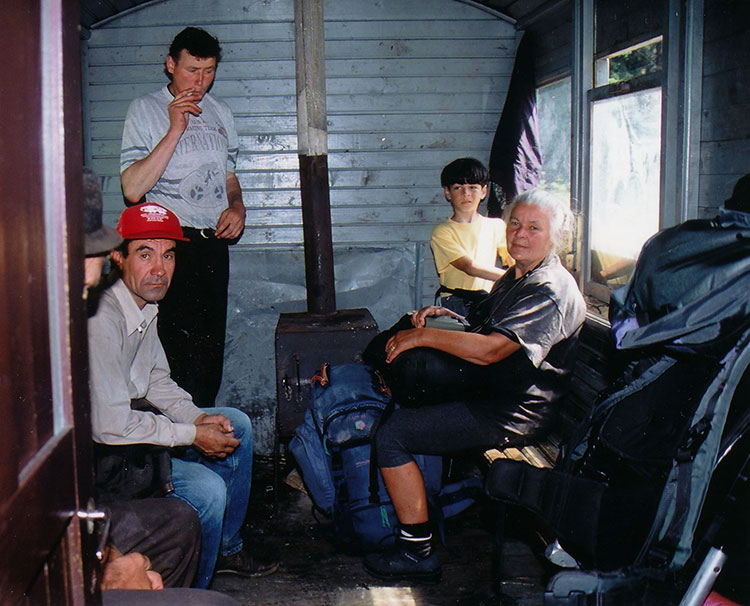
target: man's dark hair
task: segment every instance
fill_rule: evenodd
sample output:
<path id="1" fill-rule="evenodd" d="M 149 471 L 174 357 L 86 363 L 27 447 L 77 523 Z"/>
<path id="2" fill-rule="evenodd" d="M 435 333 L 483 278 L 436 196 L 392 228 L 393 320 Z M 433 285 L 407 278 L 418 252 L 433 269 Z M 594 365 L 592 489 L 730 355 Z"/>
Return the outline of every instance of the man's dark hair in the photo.
<path id="1" fill-rule="evenodd" d="M 444 188 L 456 184 L 478 184 L 483 186 L 487 184 L 489 180 L 489 173 L 486 167 L 478 160 L 474 158 L 469 157 L 456 159 L 444 167 L 441 173 L 441 184 Z"/>
<path id="2" fill-rule="evenodd" d="M 124 239 L 114 250 L 119 252 L 123 258 L 127 257 L 129 253 L 129 243 L 133 241 L 131 240 Z M 113 265 L 117 265 L 114 262 Z"/>
<path id="3" fill-rule="evenodd" d="M 169 54 L 176 63 L 179 58 L 182 50 L 187 50 L 189 54 L 199 59 L 215 58 L 217 66 L 221 59 L 222 53 L 218 39 L 214 37 L 204 30 L 196 27 L 187 27 L 175 36 L 169 48 Z M 171 74 L 168 75 L 171 81 Z"/>
<path id="4" fill-rule="evenodd" d="M 97 285 L 89 289 L 89 295 L 87 298 L 87 313 L 89 318 L 95 315 L 98 308 L 99 301 L 102 293 L 112 286 L 118 279 L 122 278 L 122 270 L 111 258 L 108 262 L 108 268 Z M 125 258 L 129 255 L 129 243 L 133 240 L 123 240 L 120 244 L 112 250 L 117 251 Z"/>

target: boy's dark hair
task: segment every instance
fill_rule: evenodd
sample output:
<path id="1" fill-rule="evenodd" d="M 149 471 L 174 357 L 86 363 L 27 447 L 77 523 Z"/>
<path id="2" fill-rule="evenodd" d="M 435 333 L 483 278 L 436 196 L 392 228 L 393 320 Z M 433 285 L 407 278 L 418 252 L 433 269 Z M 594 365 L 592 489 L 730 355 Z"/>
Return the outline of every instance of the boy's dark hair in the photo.
<path id="1" fill-rule="evenodd" d="M 177 34 L 173 40 L 169 48 L 169 54 L 175 62 L 178 60 L 182 50 L 186 50 L 193 56 L 201 59 L 212 58 L 216 58 L 216 65 L 220 62 L 222 54 L 221 48 L 218 39 L 214 37 L 204 30 L 196 27 L 187 27 Z M 170 80 L 173 78 L 168 74 Z"/>
<path id="2" fill-rule="evenodd" d="M 441 185 L 444 187 L 449 187 L 454 184 L 478 184 L 483 186 L 487 184 L 489 180 L 489 173 L 486 167 L 478 160 L 474 158 L 468 157 L 456 159 L 444 167 L 441 173 Z"/>

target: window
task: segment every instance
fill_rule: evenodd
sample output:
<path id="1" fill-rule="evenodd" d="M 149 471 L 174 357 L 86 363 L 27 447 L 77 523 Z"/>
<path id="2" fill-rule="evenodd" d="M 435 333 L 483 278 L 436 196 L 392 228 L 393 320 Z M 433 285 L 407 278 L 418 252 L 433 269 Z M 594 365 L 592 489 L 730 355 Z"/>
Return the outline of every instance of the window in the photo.
<path id="1" fill-rule="evenodd" d="M 537 89 L 537 116 L 539 128 L 539 137 L 542 159 L 542 173 L 540 186 L 564 199 L 570 200 L 571 142 L 571 78 L 567 78 Z"/>
<path id="2" fill-rule="evenodd" d="M 662 67 L 662 42 L 660 37 L 638 45 L 634 46 L 624 51 L 619 52 L 600 59 L 596 62 L 596 87 L 630 80 L 636 77 L 661 71 Z"/>
<path id="3" fill-rule="evenodd" d="M 562 200 L 571 201 L 571 78 L 569 77 L 536 89 L 537 118 L 539 130 L 539 142 L 542 161 L 541 177 L 539 186 L 552 193 Z M 571 233 L 571 238 L 564 246 L 565 254 L 560 256 L 563 264 L 573 272 L 576 267 L 576 248 L 575 235 Z"/>
<path id="4" fill-rule="evenodd" d="M 589 293 L 604 299 L 608 298 L 608 290 L 626 283 L 631 275 L 639 252 L 644 242 L 659 229 L 660 205 L 662 90 L 661 85 L 661 38 L 598 60 L 595 67 L 597 87 L 589 92 L 590 137 L 589 194 L 588 210 L 590 278 L 586 288 Z"/>
<path id="5" fill-rule="evenodd" d="M 590 219 L 591 241 L 591 277 L 593 281 L 612 286 L 624 284 L 630 276 L 642 244 L 659 229 L 661 118 L 661 88 L 656 88 L 593 102 L 591 110 L 591 214 Z"/>

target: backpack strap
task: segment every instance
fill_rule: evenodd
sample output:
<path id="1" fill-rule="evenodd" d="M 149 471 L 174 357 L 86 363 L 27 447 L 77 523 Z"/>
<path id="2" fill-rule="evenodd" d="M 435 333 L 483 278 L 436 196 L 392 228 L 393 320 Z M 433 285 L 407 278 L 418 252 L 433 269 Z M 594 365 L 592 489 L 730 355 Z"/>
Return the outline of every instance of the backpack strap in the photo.
<path id="1" fill-rule="evenodd" d="M 741 503 L 741 496 L 746 489 L 746 485 L 750 476 L 750 452 L 748 452 L 743 463 L 737 472 L 728 491 L 723 500 L 718 512 L 714 517 L 693 553 L 692 557 L 695 561 L 702 554 L 707 552 L 710 547 L 714 546 L 714 542 L 723 528 L 727 532 L 724 526 L 726 519 Z"/>
<path id="2" fill-rule="evenodd" d="M 671 492 L 663 494 L 649 534 L 635 562 L 657 567 L 667 567 L 674 564 L 680 550 L 683 557 L 688 558 L 687 549 L 680 544 L 684 541 L 686 524 L 696 525 L 705 495 L 695 496 L 694 467 L 696 458 L 700 457 L 704 465 L 714 466 L 716 456 L 728 409 L 740 379 L 750 364 L 750 330 L 746 330 L 735 347 L 723 360 L 724 366 L 709 387 L 710 397 L 705 397 L 696 414 L 701 416 L 691 427 L 675 457 L 673 467 L 666 484 L 674 483 Z M 718 436 L 712 437 L 707 447 L 702 445 L 716 431 Z M 694 529 L 690 528 L 690 544 Z M 706 447 L 713 451 L 703 453 Z M 696 504 L 691 502 L 696 499 L 700 501 Z M 708 475 L 709 480 L 712 470 Z"/>
<path id="3" fill-rule="evenodd" d="M 376 452 L 375 437 L 377 430 L 389 417 L 395 408 L 395 401 L 382 373 L 378 370 L 373 370 L 374 378 L 378 380 L 376 387 L 383 395 L 388 397 L 388 402 L 380 417 L 375 423 L 372 428 L 370 436 L 370 459 L 369 474 L 370 480 L 369 484 L 370 502 L 371 503 L 380 505 L 378 479 L 378 467 L 375 463 L 376 459 Z"/>
<path id="4" fill-rule="evenodd" d="M 688 516 L 691 496 L 693 463 L 698 450 L 705 440 L 711 427 L 710 421 L 705 417 L 698 421 L 691 429 L 676 456 L 676 471 L 671 475 L 676 478 L 674 500 L 661 498 L 651 529 L 642 549 L 637 558 L 636 563 L 645 562 L 649 568 L 664 568 L 668 566 L 674 555 L 681 537 Z M 664 535 L 657 543 L 653 542 L 657 531 L 661 529 L 667 517 L 668 511 L 673 511 L 672 518 Z"/>
<path id="5" fill-rule="evenodd" d="M 329 374 L 329 369 L 330 365 L 328 362 L 324 362 L 321 367 L 319 375 L 314 375 L 310 380 L 311 383 L 319 383 L 321 387 L 325 387 L 330 383 Z"/>
<path id="6" fill-rule="evenodd" d="M 369 483 L 370 503 L 380 505 L 378 474 L 378 467 L 376 463 L 376 447 L 375 438 L 378 428 L 389 418 L 396 406 L 395 401 L 389 391 L 390 398 L 380 417 L 373 425 L 370 436 L 370 452 L 369 475 L 370 479 Z M 378 373 L 376 373 L 380 378 L 382 382 L 382 376 Z"/>

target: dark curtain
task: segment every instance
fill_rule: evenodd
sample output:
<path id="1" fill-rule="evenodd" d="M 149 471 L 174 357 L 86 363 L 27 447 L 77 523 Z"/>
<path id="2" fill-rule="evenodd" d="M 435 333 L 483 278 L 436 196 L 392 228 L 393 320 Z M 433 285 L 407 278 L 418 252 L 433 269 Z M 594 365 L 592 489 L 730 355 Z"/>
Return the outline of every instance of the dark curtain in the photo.
<path id="1" fill-rule="evenodd" d="M 493 142 L 489 164 L 490 178 L 492 182 L 488 199 L 488 215 L 496 217 L 501 215 L 506 204 L 518 194 L 535 187 L 539 184 L 541 176 L 542 161 L 539 143 L 536 109 L 536 93 L 532 36 L 527 31 L 523 36 L 518 48 L 512 75 L 505 103 Z"/>

